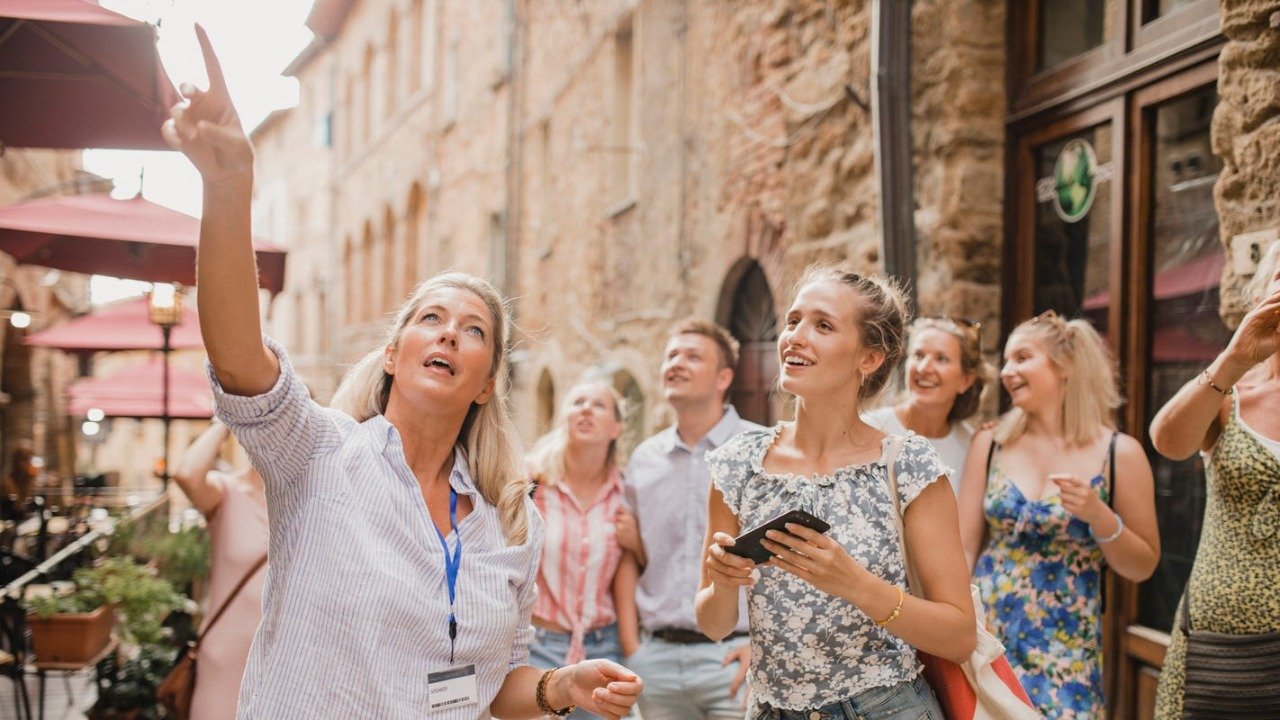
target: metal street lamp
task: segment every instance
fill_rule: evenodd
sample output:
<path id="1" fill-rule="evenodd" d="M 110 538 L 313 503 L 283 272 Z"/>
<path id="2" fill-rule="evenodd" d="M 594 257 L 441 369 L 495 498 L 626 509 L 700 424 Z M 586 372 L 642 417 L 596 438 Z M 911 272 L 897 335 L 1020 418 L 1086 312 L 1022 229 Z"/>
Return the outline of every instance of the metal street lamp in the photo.
<path id="1" fill-rule="evenodd" d="M 162 334 L 163 377 L 162 394 L 162 418 L 164 425 L 164 438 L 162 480 L 167 491 L 170 475 L 169 451 L 170 441 L 169 390 L 169 378 L 172 328 L 180 321 L 182 296 L 181 288 L 178 284 L 154 283 L 148 297 L 150 321 L 160 327 Z"/>

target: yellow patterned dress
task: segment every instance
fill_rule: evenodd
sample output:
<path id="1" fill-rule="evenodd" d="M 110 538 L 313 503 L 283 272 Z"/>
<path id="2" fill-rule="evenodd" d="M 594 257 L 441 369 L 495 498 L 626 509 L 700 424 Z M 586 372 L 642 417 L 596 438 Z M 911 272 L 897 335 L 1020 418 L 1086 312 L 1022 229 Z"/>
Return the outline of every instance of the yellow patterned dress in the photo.
<path id="1" fill-rule="evenodd" d="M 1280 460 L 1242 422 L 1236 405 L 1215 446 L 1206 473 L 1207 500 L 1203 528 L 1187 590 L 1194 610 L 1193 628 L 1231 634 L 1280 632 Z M 1186 654 L 1185 637 L 1179 629 L 1185 606 L 1180 605 L 1158 688 L 1155 717 L 1159 720 L 1176 720 L 1182 717 Z"/>

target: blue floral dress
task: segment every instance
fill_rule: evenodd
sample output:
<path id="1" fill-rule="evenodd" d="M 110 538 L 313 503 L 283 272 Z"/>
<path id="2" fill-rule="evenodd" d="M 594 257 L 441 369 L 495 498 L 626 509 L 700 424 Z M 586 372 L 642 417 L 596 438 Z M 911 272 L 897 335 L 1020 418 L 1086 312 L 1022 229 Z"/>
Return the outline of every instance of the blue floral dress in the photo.
<path id="1" fill-rule="evenodd" d="M 749 677 L 753 706 L 747 717 L 754 717 L 761 702 L 779 710 L 805 710 L 834 703 L 866 691 L 913 681 L 922 671 L 914 651 L 906 642 L 879 627 L 853 604 L 824 593 L 780 568 L 759 567 L 759 579 L 750 589 L 748 601 L 752 655 Z M 830 475 L 803 476 L 771 473 L 763 469 L 763 460 L 781 426 L 743 433 L 707 455 L 711 479 L 745 531 L 791 509 L 804 509 L 832 525 L 829 535 L 872 573 L 905 589 L 907 584 L 884 457 L 891 437 L 885 437 L 880 461 L 840 468 Z M 895 462 L 901 505 L 905 509 L 927 486 L 950 473 L 926 438 L 910 433 Z"/>
<path id="2" fill-rule="evenodd" d="M 984 502 L 989 541 L 976 566 L 974 577 L 986 609 L 988 626 L 1006 647 L 1008 657 L 1025 690 L 1040 712 L 1048 719 L 1081 720 L 1106 717 L 1102 680 L 1101 600 L 1102 552 L 1089 533 L 1089 525 L 1069 514 L 1056 495 L 1042 500 L 1030 500 L 1000 469 L 998 447 L 990 468 Z M 1102 472 L 1090 480 L 1093 486 L 1100 487 L 1103 500 L 1110 503 Z"/>

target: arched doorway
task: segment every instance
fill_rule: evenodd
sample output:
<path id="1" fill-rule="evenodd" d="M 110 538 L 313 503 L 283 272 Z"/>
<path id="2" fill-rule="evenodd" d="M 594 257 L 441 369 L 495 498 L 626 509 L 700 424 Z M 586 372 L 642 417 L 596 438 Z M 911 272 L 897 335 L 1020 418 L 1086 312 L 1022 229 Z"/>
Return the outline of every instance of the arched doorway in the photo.
<path id="1" fill-rule="evenodd" d="M 619 369 L 613 373 L 611 379 L 614 387 L 623 398 L 624 408 L 623 418 L 624 428 L 623 433 L 619 440 L 619 457 L 625 459 L 630 453 L 646 436 L 644 424 L 645 412 L 645 398 L 637 382 L 629 372 Z"/>
<path id="2" fill-rule="evenodd" d="M 776 422 L 778 413 L 775 392 L 779 372 L 776 348 L 778 334 L 773 295 L 763 269 L 754 259 L 744 258 L 730 271 L 722 290 L 718 321 L 740 342 L 740 357 L 728 398 L 743 418 L 767 426 Z"/>

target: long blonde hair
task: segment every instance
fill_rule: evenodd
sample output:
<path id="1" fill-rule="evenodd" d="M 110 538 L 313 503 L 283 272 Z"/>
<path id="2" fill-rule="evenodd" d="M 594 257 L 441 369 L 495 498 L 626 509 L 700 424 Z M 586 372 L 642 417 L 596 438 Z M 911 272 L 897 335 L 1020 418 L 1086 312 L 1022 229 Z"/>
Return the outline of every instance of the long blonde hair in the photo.
<path id="1" fill-rule="evenodd" d="M 1083 444 L 1094 438 L 1102 428 L 1115 428 L 1115 412 L 1121 403 L 1121 396 L 1117 385 L 1115 362 L 1104 341 L 1090 323 L 1082 319 L 1066 321 L 1050 311 L 1016 326 L 1007 343 L 1018 337 L 1026 337 L 1036 340 L 1054 365 L 1065 374 L 1064 400 L 1061 412 L 1061 425 L 1064 437 L 1069 444 Z M 1013 442 L 1025 432 L 1027 420 L 1024 410 L 1015 407 L 1006 413 L 996 428 L 995 440 L 1002 444 Z"/>
<path id="2" fill-rule="evenodd" d="M 607 390 L 614 403 L 614 419 L 621 423 L 625 416 L 624 401 L 621 395 L 609 381 L 603 378 L 588 378 L 577 381 L 565 395 L 565 402 L 559 410 L 553 429 L 537 440 L 528 455 L 527 464 L 533 476 L 539 484 L 553 485 L 558 483 L 566 476 L 565 453 L 568 441 L 567 418 L 575 391 L 588 387 L 601 387 Z M 618 450 L 618 439 L 614 438 L 608 446 L 605 463 L 606 471 L 611 472 L 619 465 Z"/>
<path id="3" fill-rule="evenodd" d="M 489 378 L 499 380 L 498 389 L 487 403 L 471 405 L 462 424 L 458 438 L 463 444 L 471 476 L 483 498 L 498 509 L 501 525 L 508 542 L 513 545 L 523 544 L 527 538 L 528 520 L 525 509 L 529 481 L 521 471 L 519 441 L 508 408 L 507 394 L 501 382 L 508 351 L 510 320 L 504 301 L 494 287 L 483 279 L 465 273 L 454 272 L 437 275 L 420 283 L 410 298 L 399 308 L 384 345 L 370 352 L 349 369 L 329 405 L 351 416 L 359 422 L 384 413 L 394 378 L 384 370 L 385 345 L 395 346 L 429 294 L 444 287 L 472 292 L 487 306 L 493 327 L 493 348 Z"/>

